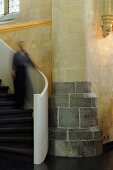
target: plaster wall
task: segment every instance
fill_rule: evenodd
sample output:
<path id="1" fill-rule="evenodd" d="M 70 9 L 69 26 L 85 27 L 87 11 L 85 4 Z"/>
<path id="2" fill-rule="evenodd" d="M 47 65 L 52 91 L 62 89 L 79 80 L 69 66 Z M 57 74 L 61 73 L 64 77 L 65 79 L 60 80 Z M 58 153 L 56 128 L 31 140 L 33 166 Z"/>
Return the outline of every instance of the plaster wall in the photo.
<path id="1" fill-rule="evenodd" d="M 87 80 L 92 82 L 92 84 L 93 90 L 98 97 L 98 109 L 99 127 L 103 130 L 104 138 L 104 143 L 109 141 L 113 141 L 113 49 L 113 33 L 111 33 L 108 37 L 104 38 L 102 36 L 101 22 L 101 18 L 102 10 L 100 11 L 102 3 L 102 0 L 87 0 L 86 7 L 86 24 L 85 28 L 87 37 L 86 45 L 87 51 Z"/>
<path id="2" fill-rule="evenodd" d="M 51 18 L 52 12 L 52 0 L 32 0 L 34 1 L 30 0 L 20 0 L 20 11 L 21 11 L 18 17 L 17 16 L 17 21 L 20 22 L 27 22 L 41 20 Z"/>
<path id="3" fill-rule="evenodd" d="M 52 64 L 53 68 L 52 71 L 53 81 L 55 82 L 59 81 L 62 82 L 69 81 L 67 82 L 74 81 L 81 81 L 86 80 L 86 54 L 85 39 L 84 18 L 84 14 L 85 10 L 84 9 L 84 5 L 85 1 L 83 0 L 53 0 L 52 15 L 53 19 L 52 30 Z"/>

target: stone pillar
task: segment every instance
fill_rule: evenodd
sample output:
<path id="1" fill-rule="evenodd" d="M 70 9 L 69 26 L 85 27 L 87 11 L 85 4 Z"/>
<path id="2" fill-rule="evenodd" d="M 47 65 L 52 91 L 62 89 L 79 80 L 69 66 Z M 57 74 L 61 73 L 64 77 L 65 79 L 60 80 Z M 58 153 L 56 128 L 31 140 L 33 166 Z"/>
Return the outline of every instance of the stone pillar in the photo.
<path id="1" fill-rule="evenodd" d="M 91 6 L 84 0 L 53 0 L 53 8 L 52 14 L 53 18 L 52 27 L 52 43 L 53 47 L 52 56 L 52 62 L 53 70 L 52 74 L 53 84 L 53 95 L 50 96 L 49 103 L 49 153 L 53 155 L 59 156 L 76 157 L 84 157 L 95 156 L 101 154 L 103 145 L 102 140 L 102 132 L 98 129 L 97 124 L 97 105 L 96 98 L 95 94 L 91 93 L 91 84 L 87 82 L 87 48 L 87 33 L 86 26 L 89 21 L 89 13 L 87 16 L 87 12 Z"/>
<path id="2" fill-rule="evenodd" d="M 49 100 L 49 127 L 50 125 L 49 132 L 49 154 L 57 156 L 72 157 L 87 157 L 99 155 L 102 153 L 103 147 L 102 149 L 103 143 L 102 133 L 97 126 L 98 121 L 97 120 L 97 99 L 94 93 L 91 93 L 91 83 L 85 82 L 60 82 L 58 83 L 54 83 L 53 86 L 54 91 Z"/>

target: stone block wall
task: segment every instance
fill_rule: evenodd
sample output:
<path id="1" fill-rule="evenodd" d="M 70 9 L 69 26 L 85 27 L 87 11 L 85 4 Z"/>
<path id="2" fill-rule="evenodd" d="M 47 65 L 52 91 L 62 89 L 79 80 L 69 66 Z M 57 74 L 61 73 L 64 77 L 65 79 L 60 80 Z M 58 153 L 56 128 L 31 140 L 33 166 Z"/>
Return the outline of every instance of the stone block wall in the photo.
<path id="1" fill-rule="evenodd" d="M 94 93 L 91 93 L 91 83 L 87 82 L 62 82 L 60 83 L 54 83 L 53 86 L 54 92 L 53 90 L 53 95 L 50 96 L 49 101 L 49 127 L 50 125 L 49 132 L 49 154 L 56 155 L 56 156 L 77 157 L 87 157 L 99 155 L 101 154 L 103 149 L 102 147 L 103 143 L 103 139 L 101 130 L 97 127 L 98 123 L 97 112 L 97 99 Z"/>

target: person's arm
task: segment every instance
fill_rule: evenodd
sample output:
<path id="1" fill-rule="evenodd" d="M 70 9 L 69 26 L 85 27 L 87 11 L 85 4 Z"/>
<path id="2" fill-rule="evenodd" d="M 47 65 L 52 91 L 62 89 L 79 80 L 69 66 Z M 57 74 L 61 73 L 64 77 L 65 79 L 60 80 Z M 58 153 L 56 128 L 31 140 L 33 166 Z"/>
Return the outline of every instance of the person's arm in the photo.
<path id="1" fill-rule="evenodd" d="M 33 67 L 36 69 L 39 69 L 37 65 L 36 67 L 36 65 L 29 56 L 28 53 L 26 53 L 28 58 L 28 64 L 29 62 L 32 66 Z"/>

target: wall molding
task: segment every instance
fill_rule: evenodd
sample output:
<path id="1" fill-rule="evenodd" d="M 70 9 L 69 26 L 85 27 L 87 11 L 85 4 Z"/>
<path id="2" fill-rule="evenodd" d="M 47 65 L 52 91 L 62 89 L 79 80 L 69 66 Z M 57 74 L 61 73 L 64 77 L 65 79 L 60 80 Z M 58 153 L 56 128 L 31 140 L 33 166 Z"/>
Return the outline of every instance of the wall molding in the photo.
<path id="1" fill-rule="evenodd" d="M 26 23 L 28 22 L 24 23 L 20 23 L 8 25 L 6 26 L 7 25 L 3 26 L 0 26 L 0 32 L 14 31 L 17 30 L 25 29 L 37 27 L 43 26 L 47 26 L 52 24 L 52 20 L 50 19 L 46 20 L 43 20 L 30 22 Z"/>

